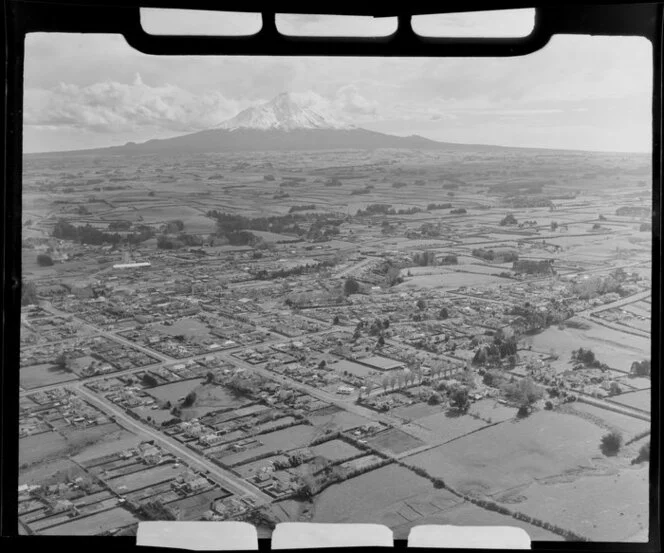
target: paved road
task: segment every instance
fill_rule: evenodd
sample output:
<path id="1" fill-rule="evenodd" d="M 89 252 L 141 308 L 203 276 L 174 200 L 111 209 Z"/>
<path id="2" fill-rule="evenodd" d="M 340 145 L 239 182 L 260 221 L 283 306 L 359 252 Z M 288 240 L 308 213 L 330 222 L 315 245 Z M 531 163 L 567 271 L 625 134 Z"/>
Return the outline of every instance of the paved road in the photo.
<path id="1" fill-rule="evenodd" d="M 80 385 L 71 387 L 79 394 L 102 411 L 113 416 L 120 425 L 134 432 L 139 436 L 154 440 L 165 449 L 174 453 L 178 457 L 188 461 L 191 465 L 208 472 L 221 481 L 232 491 L 237 495 L 249 495 L 265 502 L 271 502 L 272 498 L 268 496 L 255 487 L 243 480 L 229 473 L 210 461 L 196 454 L 175 440 L 142 424 L 128 416 L 119 408 L 110 402 L 95 395 Z"/>

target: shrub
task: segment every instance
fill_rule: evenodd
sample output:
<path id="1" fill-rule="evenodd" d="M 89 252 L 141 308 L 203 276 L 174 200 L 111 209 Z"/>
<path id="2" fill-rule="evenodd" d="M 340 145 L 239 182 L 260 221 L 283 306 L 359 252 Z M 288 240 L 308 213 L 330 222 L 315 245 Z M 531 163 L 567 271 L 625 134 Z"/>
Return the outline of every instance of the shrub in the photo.
<path id="1" fill-rule="evenodd" d="M 621 433 L 615 430 L 604 435 L 602 438 L 600 447 L 605 456 L 612 456 L 617 454 L 620 450 L 622 446 L 623 442 L 623 438 Z"/>
<path id="2" fill-rule="evenodd" d="M 50 266 L 54 265 L 54 263 L 50 255 L 44 254 L 38 254 L 37 257 L 37 263 L 42 267 Z"/>
<path id="3" fill-rule="evenodd" d="M 358 293 L 360 289 L 358 282 L 351 278 L 350 278 L 345 281 L 344 286 L 344 293 L 346 296 Z"/>
<path id="4" fill-rule="evenodd" d="M 638 456 L 632 460 L 631 464 L 637 464 L 641 463 L 645 461 L 649 461 L 650 453 L 650 442 L 646 443 L 640 448 Z"/>

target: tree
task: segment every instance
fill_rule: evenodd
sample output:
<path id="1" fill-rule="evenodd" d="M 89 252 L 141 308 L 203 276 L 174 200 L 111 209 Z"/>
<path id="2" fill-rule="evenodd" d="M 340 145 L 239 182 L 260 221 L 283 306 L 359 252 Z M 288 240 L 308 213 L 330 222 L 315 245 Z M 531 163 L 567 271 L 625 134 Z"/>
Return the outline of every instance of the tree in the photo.
<path id="1" fill-rule="evenodd" d="M 50 266 L 54 265 L 54 263 L 50 255 L 44 254 L 38 254 L 37 257 L 37 263 L 42 267 Z"/>
<path id="2" fill-rule="evenodd" d="M 378 340 L 377 343 L 377 347 L 380 348 L 384 347 L 385 343 L 385 339 L 384 339 L 383 335 L 380 335 Z"/>
<path id="3" fill-rule="evenodd" d="M 143 376 L 142 379 L 143 383 L 150 387 L 158 386 L 158 382 L 156 378 L 151 374 L 146 372 Z"/>
<path id="4" fill-rule="evenodd" d="M 335 325 L 339 325 L 340 323 L 340 319 L 338 315 L 335 315 L 332 324 Z"/>
<path id="5" fill-rule="evenodd" d="M 351 278 L 350 278 L 345 281 L 344 286 L 344 295 L 347 296 L 359 293 L 360 287 L 357 281 Z"/>
<path id="6" fill-rule="evenodd" d="M 450 393 L 450 403 L 455 409 L 461 413 L 466 413 L 470 407 L 470 402 L 469 393 L 467 389 L 462 387 L 455 387 Z"/>
<path id="7" fill-rule="evenodd" d="M 58 369 L 62 371 L 72 372 L 71 363 L 68 355 L 63 351 L 57 356 L 55 360 L 55 364 Z"/>
<path id="8" fill-rule="evenodd" d="M 436 392 L 435 392 L 430 395 L 430 396 L 428 400 L 428 404 L 431 405 L 439 405 L 442 401 L 442 397 L 440 393 Z"/>
<path id="9" fill-rule="evenodd" d="M 637 464 L 641 463 L 645 461 L 649 461 L 650 455 L 650 441 L 640 447 L 638 456 L 632 460 L 631 464 Z"/>
<path id="10" fill-rule="evenodd" d="M 515 383 L 509 383 L 504 386 L 503 391 L 506 397 L 513 402 L 528 409 L 535 403 L 543 397 L 544 390 L 539 386 L 530 378 L 524 378 Z"/>
<path id="11" fill-rule="evenodd" d="M 425 309 L 426 307 L 426 302 L 422 299 L 418 299 L 416 306 L 421 311 Z"/>
<path id="12" fill-rule="evenodd" d="M 445 307 L 444 307 L 440 310 L 439 315 L 439 319 L 442 320 L 449 318 L 449 313 L 447 308 Z"/>
<path id="13" fill-rule="evenodd" d="M 619 431 L 613 430 L 603 436 L 601 440 L 601 444 L 600 448 L 605 456 L 613 456 L 617 454 L 621 448 L 623 443 L 623 436 Z"/>
<path id="14" fill-rule="evenodd" d="M 393 372 L 389 377 L 390 387 L 393 389 L 395 389 L 397 382 L 397 378 L 395 374 Z"/>
<path id="15" fill-rule="evenodd" d="M 208 371 L 206 374 L 206 383 L 208 383 L 208 384 L 213 382 L 215 377 L 214 373 L 212 371 Z"/>
<path id="16" fill-rule="evenodd" d="M 386 373 L 382 378 L 382 379 L 381 383 L 386 393 L 388 388 L 390 380 L 389 381 L 389 377 Z"/>
<path id="17" fill-rule="evenodd" d="M 517 224 L 517 220 L 516 219 L 512 213 L 508 213 L 500 222 L 500 226 L 512 225 L 516 225 Z"/>
<path id="18" fill-rule="evenodd" d="M 632 374 L 638 376 L 651 376 L 651 360 L 645 360 L 640 362 L 637 361 L 633 362 L 630 369 Z"/>
<path id="19" fill-rule="evenodd" d="M 552 221 L 551 224 L 551 231 L 556 231 L 559 225 L 556 221 Z"/>
<path id="20" fill-rule="evenodd" d="M 33 304 L 37 304 L 37 289 L 35 283 L 31 281 L 22 281 L 21 292 L 21 305 L 23 306 Z"/>

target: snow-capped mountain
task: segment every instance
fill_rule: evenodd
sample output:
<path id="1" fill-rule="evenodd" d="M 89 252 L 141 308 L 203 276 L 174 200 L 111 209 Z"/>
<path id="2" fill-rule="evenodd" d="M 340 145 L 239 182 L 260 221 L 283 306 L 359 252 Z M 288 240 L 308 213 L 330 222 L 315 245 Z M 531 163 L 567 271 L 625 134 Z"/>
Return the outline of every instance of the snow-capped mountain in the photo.
<path id="1" fill-rule="evenodd" d="M 270 101 L 258 106 L 247 108 L 234 117 L 222 123 L 215 128 L 228 130 L 245 129 L 272 130 L 290 131 L 298 129 L 349 129 L 354 127 L 346 123 L 338 116 L 333 115 L 331 108 L 322 102 L 313 104 L 305 98 L 292 93 L 282 93 Z"/>
<path id="2" fill-rule="evenodd" d="M 386 148 L 429 150 L 462 150 L 493 149 L 501 147 L 442 143 L 418 135 L 398 136 L 372 131 L 351 125 L 335 112 L 332 104 L 317 95 L 283 93 L 266 103 L 246 109 L 214 128 L 167 139 L 154 139 L 141 143 L 130 142 L 122 146 L 83 151 L 92 154 L 163 154 L 265 151 L 342 150 L 362 149 L 367 150 Z"/>

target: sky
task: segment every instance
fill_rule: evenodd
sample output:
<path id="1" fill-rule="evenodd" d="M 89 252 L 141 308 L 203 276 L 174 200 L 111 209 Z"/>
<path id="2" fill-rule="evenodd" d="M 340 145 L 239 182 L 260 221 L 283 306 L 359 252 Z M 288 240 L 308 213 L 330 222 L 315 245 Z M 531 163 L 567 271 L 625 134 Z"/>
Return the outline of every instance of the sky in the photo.
<path id="1" fill-rule="evenodd" d="M 26 153 L 102 147 L 181 135 L 214 127 L 248 107 L 265 102 L 283 92 L 293 92 L 332 107 L 340 118 L 371 130 L 400 135 L 418 134 L 439 141 L 602 151 L 651 152 L 652 47 L 645 38 L 557 35 L 539 52 L 516 58 L 369 58 L 213 57 L 149 56 L 131 49 L 122 36 L 36 33 L 25 38 L 24 149 Z M 468 36 L 526 36 L 532 27 L 532 11 L 519 10 L 492 14 L 458 14 L 413 19 L 413 29 L 422 34 Z M 191 17 L 176 10 L 157 10 L 141 19 L 149 33 L 251 34 L 260 28 L 260 21 L 249 14 L 232 18 L 190 11 Z M 388 35 L 397 26 L 393 19 L 360 18 L 353 20 L 296 14 L 277 18 L 278 30 L 290 34 Z"/>

